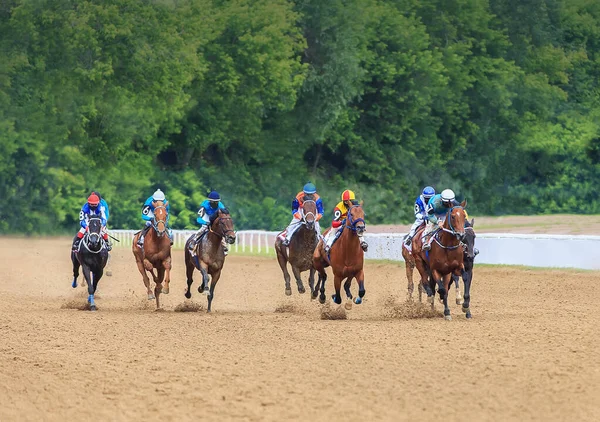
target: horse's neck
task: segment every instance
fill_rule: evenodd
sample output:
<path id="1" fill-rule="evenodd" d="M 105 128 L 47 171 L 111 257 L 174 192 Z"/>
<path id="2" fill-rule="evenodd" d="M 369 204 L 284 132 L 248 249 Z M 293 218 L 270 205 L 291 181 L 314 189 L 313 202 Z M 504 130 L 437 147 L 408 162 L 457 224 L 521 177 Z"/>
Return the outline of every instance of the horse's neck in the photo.
<path id="1" fill-rule="evenodd" d="M 210 229 L 205 237 L 205 242 L 207 245 L 209 249 L 214 249 L 216 250 L 221 243 L 221 241 L 222 237 L 220 236 L 215 232 L 211 229 Z"/>
<path id="2" fill-rule="evenodd" d="M 460 240 L 454 235 L 444 230 L 441 230 L 439 235 L 440 241 L 444 246 L 455 246 L 459 244 Z M 449 222 L 450 216 L 448 216 L 442 227 L 447 230 L 452 230 L 449 226 Z"/>
<path id="3" fill-rule="evenodd" d="M 348 258 L 353 258 L 354 256 L 355 248 L 360 248 L 359 242 L 359 238 L 349 225 L 346 225 L 340 239 L 339 240 L 341 244 L 344 244 L 344 260 L 348 262 Z"/>

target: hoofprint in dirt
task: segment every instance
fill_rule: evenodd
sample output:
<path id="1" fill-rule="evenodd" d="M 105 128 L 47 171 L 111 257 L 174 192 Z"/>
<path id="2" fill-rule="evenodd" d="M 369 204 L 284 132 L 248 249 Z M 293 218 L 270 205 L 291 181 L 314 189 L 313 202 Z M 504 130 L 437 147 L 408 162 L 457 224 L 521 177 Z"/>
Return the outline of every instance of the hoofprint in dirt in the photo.
<path id="1" fill-rule="evenodd" d="M 473 282 L 473 320 L 457 317 L 451 322 L 405 301 L 406 285 L 403 267 L 394 264 L 365 262 L 371 286 L 364 304 L 346 312 L 346 319 L 334 318 L 332 303 L 327 310 L 307 296 L 285 296 L 281 288 L 281 272 L 275 258 L 230 257 L 222 276 L 219 306 L 213 313 L 195 312 L 197 305 L 186 303 L 183 251 L 174 251 L 171 294 L 164 299 L 164 312 L 157 313 L 148 303 L 128 248 L 112 249 L 113 277 L 104 279 L 96 313 L 79 312 L 76 305 L 61 307 L 77 300 L 85 301 L 85 294 L 70 287 L 69 239 L 42 240 L 2 238 L 0 252 L 10 265 L 3 267 L 0 286 L 0 374 L 0 421 L 41 420 L 75 420 L 89 417 L 91 402 L 95 418 L 110 420 L 168 419 L 193 420 L 200 414 L 204 420 L 446 420 L 545 420 L 600 420 L 597 387 L 600 383 L 600 362 L 597 301 L 585 286 L 597 284 L 598 272 L 555 271 L 478 267 Z M 45 266 L 30 265 L 32 257 Z"/>

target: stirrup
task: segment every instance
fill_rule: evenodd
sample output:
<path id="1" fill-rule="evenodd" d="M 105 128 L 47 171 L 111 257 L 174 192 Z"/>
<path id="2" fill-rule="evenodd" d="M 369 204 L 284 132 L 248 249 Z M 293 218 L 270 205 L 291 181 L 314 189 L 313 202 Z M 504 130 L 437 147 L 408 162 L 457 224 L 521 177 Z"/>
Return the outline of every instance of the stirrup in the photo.
<path id="1" fill-rule="evenodd" d="M 405 245 L 409 246 L 412 241 L 412 237 L 411 236 L 407 236 L 407 237 L 404 242 Z"/>
<path id="2" fill-rule="evenodd" d="M 423 245 L 422 250 L 427 251 L 431 249 L 431 244 L 427 243 Z"/>
<path id="3" fill-rule="evenodd" d="M 286 238 L 282 241 L 282 245 L 287 247 L 288 245 L 289 247 L 290 241 L 290 240 Z"/>

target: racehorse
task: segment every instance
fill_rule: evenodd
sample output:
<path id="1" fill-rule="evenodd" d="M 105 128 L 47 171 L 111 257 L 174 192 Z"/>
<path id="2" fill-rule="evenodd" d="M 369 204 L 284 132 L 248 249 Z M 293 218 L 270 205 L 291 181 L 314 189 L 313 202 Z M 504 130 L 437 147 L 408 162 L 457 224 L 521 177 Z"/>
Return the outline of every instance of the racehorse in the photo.
<path id="1" fill-rule="evenodd" d="M 402 252 L 401 252 L 405 262 L 405 269 L 408 283 L 407 290 L 408 290 L 407 297 L 407 301 L 413 301 L 412 295 L 414 290 L 414 285 L 413 276 L 415 265 L 415 259 L 412 253 L 403 242 L 402 247 Z M 419 302 L 422 302 L 422 295 L 423 291 L 421 283 L 418 283 Z"/>
<path id="2" fill-rule="evenodd" d="M 478 252 L 474 247 L 476 235 L 474 229 L 474 218 L 469 223 L 468 219 L 465 223 L 465 236 L 463 240 L 464 248 L 464 254 L 463 258 L 464 266 L 464 270 L 462 273 L 462 277 L 464 284 L 464 300 L 460 294 L 459 281 L 459 277 L 453 273 L 452 277 L 456 287 L 456 304 L 458 305 L 463 304 L 462 309 L 468 319 L 472 317 L 470 310 L 470 290 L 473 274 L 474 259 Z"/>
<path id="3" fill-rule="evenodd" d="M 315 224 L 317 212 L 316 202 L 310 198 L 304 201 L 300 211 L 302 218 L 301 226 L 292 237 L 289 246 L 289 255 L 287 248 L 283 246 L 281 237 L 277 236 L 275 243 L 275 249 L 278 261 L 284 276 L 285 286 L 285 294 L 289 296 L 292 292 L 290 285 L 290 275 L 287 269 L 287 263 L 290 263 L 297 285 L 299 293 L 304 294 L 305 292 L 300 273 L 309 270 L 309 284 L 311 291 L 311 295 L 315 294 L 314 285 L 314 279 L 315 269 L 313 265 L 313 254 L 319 240 L 319 236 L 315 229 Z"/>
<path id="4" fill-rule="evenodd" d="M 144 283 L 147 289 L 148 300 L 156 299 L 156 308 L 160 309 L 160 303 L 159 298 L 161 293 L 168 294 L 169 290 L 171 263 L 171 243 L 167 231 L 167 227 L 168 213 L 166 208 L 166 204 L 162 201 L 153 201 L 154 208 L 151 227 L 147 232 L 144 239 L 144 245 L 141 249 L 137 244 L 141 232 L 136 233 L 133 239 L 132 249 L 138 269 L 142 275 Z M 155 283 L 154 293 L 150 287 L 150 280 L 146 272 L 150 273 Z M 164 288 L 162 284 L 164 281 Z"/>
<path id="5" fill-rule="evenodd" d="M 412 248 L 416 266 L 421 276 L 421 284 L 428 297 L 433 309 L 434 305 L 435 286 L 438 285 L 438 292 L 444 304 L 444 315 L 446 320 L 451 320 L 450 311 L 448 304 L 448 290 L 452 280 L 451 274 L 460 275 L 464 269 L 463 260 L 463 250 L 461 246 L 461 241 L 465 235 L 465 215 L 464 206 L 467 202 L 463 201 L 459 206 L 454 206 L 448 210 L 443 225 L 439 230 L 432 234 L 433 238 L 430 251 L 422 251 L 421 231 L 413 238 Z"/>
<path id="6" fill-rule="evenodd" d="M 78 251 L 71 251 L 71 258 L 73 266 L 73 277 L 72 287 L 77 288 L 77 279 L 79 275 L 79 268 L 81 265 L 85 281 L 82 284 L 86 283 L 88 288 L 88 302 L 90 305 L 90 310 L 95 311 L 96 307 L 94 299 L 94 295 L 108 260 L 108 252 L 106 243 L 102 238 L 102 221 L 100 216 L 94 215 L 90 215 L 87 230 L 79 245 Z"/>
<path id="7" fill-rule="evenodd" d="M 214 295 L 214 290 L 217 283 L 220 278 L 225 259 L 225 254 L 221 243 L 223 238 L 230 244 L 234 243 L 236 239 L 233 221 L 227 209 L 221 209 L 211 217 L 210 228 L 201 238 L 194 247 L 194 253 L 192 254 L 189 249 L 190 242 L 196 241 L 194 233 L 186 242 L 185 249 L 185 259 L 187 282 L 187 290 L 185 294 L 185 298 L 191 298 L 191 293 L 190 289 L 193 282 L 193 277 L 194 268 L 198 269 L 202 275 L 202 282 L 198 289 L 198 293 L 202 293 L 209 288 L 208 301 L 208 307 L 207 312 L 211 312 L 211 306 Z M 208 283 L 210 274 L 210 290 Z"/>
<path id="8" fill-rule="evenodd" d="M 347 297 L 345 308 L 351 310 L 353 297 L 350 290 L 352 278 L 356 278 L 359 287 L 358 296 L 353 303 L 361 304 L 366 291 L 364 287 L 364 251 L 361 245 L 361 239 L 366 228 L 364 217 L 364 209 L 355 200 L 348 211 L 341 234 L 331 248 L 328 256 L 324 249 L 324 245 L 322 239 L 313 253 L 313 264 L 319 275 L 317 285 L 313 293 L 315 298 L 320 287 L 319 302 L 325 303 L 325 284 L 327 277 L 325 268 L 330 265 L 333 269 L 335 293 L 332 298 L 336 304 L 341 304 L 340 288 L 342 281 L 345 277 L 344 289 Z"/>

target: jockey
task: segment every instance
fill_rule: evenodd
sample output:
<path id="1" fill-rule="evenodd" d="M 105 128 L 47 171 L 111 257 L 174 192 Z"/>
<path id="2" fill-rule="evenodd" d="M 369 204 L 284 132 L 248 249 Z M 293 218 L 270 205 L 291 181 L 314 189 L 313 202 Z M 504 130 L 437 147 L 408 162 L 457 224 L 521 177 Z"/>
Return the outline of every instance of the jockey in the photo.
<path id="1" fill-rule="evenodd" d="M 305 200 L 314 200 L 316 204 L 317 214 L 315 217 L 315 223 L 314 228 L 318 236 L 321 237 L 321 232 L 319 222 L 323 215 L 324 211 L 322 200 L 317 193 L 317 189 L 313 183 L 309 182 L 304 185 L 304 186 L 302 191 L 298 193 L 292 202 L 292 211 L 293 219 L 283 233 L 281 237 L 283 238 L 283 245 L 288 247 L 293 234 L 302 226 L 302 216 L 300 211 L 303 206 Z"/>
<path id="2" fill-rule="evenodd" d="M 341 196 L 342 201 L 338 203 L 334 209 L 334 218 L 332 221 L 332 226 L 328 233 L 326 234 L 324 239 L 325 245 L 325 252 L 329 253 L 330 249 L 338 234 L 341 230 L 344 222 L 347 216 L 348 211 L 352 206 L 357 204 L 354 192 L 350 190 L 345 190 Z M 365 240 L 361 237 L 360 242 L 362 249 L 367 249 L 368 245 Z"/>
<path id="3" fill-rule="evenodd" d="M 423 190 L 421 195 L 416 199 L 414 207 L 414 213 L 416 219 L 411 228 L 405 240 L 405 245 L 410 245 L 416 231 L 420 225 L 424 222 L 426 213 L 425 210 L 429 200 L 435 195 L 435 189 L 430 186 L 426 186 Z"/>
<path id="4" fill-rule="evenodd" d="M 96 191 L 92 191 L 91 194 L 95 194 L 100 198 L 100 202 L 99 207 L 100 205 L 101 212 L 103 212 L 105 216 L 107 221 L 108 221 L 110 215 L 109 212 L 109 208 L 106 200 Z"/>
<path id="5" fill-rule="evenodd" d="M 193 253 L 195 247 L 200 241 L 203 234 L 209 230 L 211 222 L 216 216 L 219 210 L 227 209 L 221 201 L 221 198 L 218 192 L 212 190 L 208 195 L 206 200 L 201 203 L 198 212 L 197 223 L 200 224 L 200 228 L 195 235 L 194 241 L 189 244 L 188 249 Z M 225 255 L 228 253 L 228 248 L 224 238 L 222 238 L 222 244 Z"/>
<path id="6" fill-rule="evenodd" d="M 110 250 L 111 246 L 108 241 L 108 236 L 106 229 L 107 218 L 103 210 L 100 206 L 100 199 L 98 195 L 93 192 L 88 198 L 86 203 L 82 207 L 79 216 L 81 227 L 73 244 L 73 250 L 77 251 L 84 235 L 88 228 L 89 215 L 97 215 L 101 217 L 102 223 L 102 238 L 106 241 L 108 250 Z"/>
<path id="7" fill-rule="evenodd" d="M 422 235 L 423 243 L 423 250 L 430 250 L 432 241 L 434 236 L 430 236 L 435 230 L 440 228 L 440 222 L 439 220 L 443 218 L 449 209 L 456 205 L 455 194 L 451 189 L 444 189 L 441 194 L 438 194 L 432 197 L 429 201 L 426 208 L 426 217 L 428 222 Z M 428 237 L 429 237 L 426 244 L 423 240 Z"/>
<path id="8" fill-rule="evenodd" d="M 155 208 L 153 204 L 154 201 L 161 201 L 165 204 L 167 213 L 167 233 L 172 245 L 173 243 L 172 231 L 168 226 L 170 207 L 170 205 L 163 192 L 158 188 L 145 202 L 142 208 L 141 214 L 144 221 L 145 219 L 145 226 L 142 230 L 138 240 L 137 245 L 142 249 L 144 242 L 144 238 L 148 231 L 152 225 L 152 219 L 154 216 L 154 212 L 153 214 Z"/>

